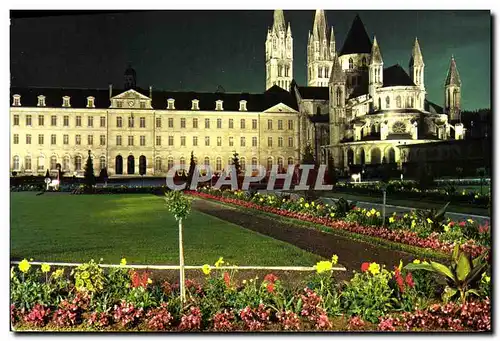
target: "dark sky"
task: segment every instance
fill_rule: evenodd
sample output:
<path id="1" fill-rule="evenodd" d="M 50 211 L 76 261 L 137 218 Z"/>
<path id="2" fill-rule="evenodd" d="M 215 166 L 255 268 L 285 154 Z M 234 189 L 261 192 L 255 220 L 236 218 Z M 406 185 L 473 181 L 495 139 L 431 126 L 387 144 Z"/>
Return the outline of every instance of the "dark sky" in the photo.
<path id="1" fill-rule="evenodd" d="M 106 88 L 109 83 L 122 88 L 124 71 L 129 61 L 137 71 L 138 86 L 146 88 L 150 85 L 157 89 L 195 91 L 215 91 L 219 83 L 228 92 L 261 92 L 265 90 L 265 40 L 268 26 L 272 25 L 273 11 L 173 11 L 157 11 L 53 16 L 11 19 L 11 80 L 13 86 L 81 87 Z M 359 14 L 370 36 L 376 35 L 386 67 L 398 63 L 407 68 L 415 36 L 418 36 L 425 63 L 425 80 L 429 100 L 443 104 L 443 86 L 451 55 L 455 57 L 462 81 L 463 107 L 467 109 L 490 107 L 491 19 L 489 11 L 326 11 L 327 20 L 336 32 L 337 50 L 339 50 L 355 14 Z M 305 11 L 285 10 L 285 20 L 290 22 L 294 41 L 294 76 L 299 85 L 306 85 L 306 57 L 307 35 L 313 24 L 314 10 Z"/>

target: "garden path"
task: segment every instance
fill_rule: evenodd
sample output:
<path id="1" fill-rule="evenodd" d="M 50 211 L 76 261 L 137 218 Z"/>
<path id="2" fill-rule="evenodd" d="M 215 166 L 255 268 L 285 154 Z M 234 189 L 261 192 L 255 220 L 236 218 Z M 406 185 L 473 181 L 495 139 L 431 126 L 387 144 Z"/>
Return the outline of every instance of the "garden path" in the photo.
<path id="1" fill-rule="evenodd" d="M 410 254 L 370 244 L 365 242 L 352 240 L 348 238 L 327 233 L 312 229 L 297 226 L 292 223 L 286 223 L 272 219 L 271 217 L 256 216 L 249 212 L 239 209 L 221 204 L 201 199 L 195 199 L 193 202 L 193 209 L 222 219 L 251 230 L 294 245 L 302 249 L 319 255 L 328 259 L 334 254 L 338 255 L 340 264 L 346 268 L 350 275 L 353 270 L 359 270 L 363 262 L 376 262 L 380 264 L 385 264 L 387 268 L 392 269 L 393 265 L 398 265 L 400 258 L 405 263 L 412 261 L 415 257 Z M 277 266 L 286 264 L 276 264 Z"/>

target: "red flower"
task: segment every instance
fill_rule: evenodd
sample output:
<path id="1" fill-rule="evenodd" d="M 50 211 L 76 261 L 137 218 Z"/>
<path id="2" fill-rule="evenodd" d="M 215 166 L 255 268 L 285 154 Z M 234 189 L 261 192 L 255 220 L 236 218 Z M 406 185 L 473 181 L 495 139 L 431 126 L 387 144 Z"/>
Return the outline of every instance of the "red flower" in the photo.
<path id="1" fill-rule="evenodd" d="M 230 277 L 228 272 L 224 272 L 224 281 L 227 287 L 231 286 L 230 285 Z"/>
<path id="2" fill-rule="evenodd" d="M 409 287 L 413 288 L 414 286 L 414 282 L 412 276 L 411 272 L 410 274 L 409 272 L 406 277 L 406 282 Z"/>
<path id="3" fill-rule="evenodd" d="M 278 277 L 275 275 L 271 273 L 272 274 L 268 274 L 264 277 L 264 281 L 268 281 L 266 282 L 272 283 L 274 284 L 277 279 L 278 281 Z"/>
<path id="4" fill-rule="evenodd" d="M 466 222 L 464 221 L 460 222 L 458 225 L 461 227 L 462 227 L 466 226 Z"/>
<path id="5" fill-rule="evenodd" d="M 395 269 L 395 279 L 401 293 L 405 292 L 404 291 L 405 286 L 404 285 L 404 280 L 399 269 L 400 268 L 394 267 Z"/>
<path id="6" fill-rule="evenodd" d="M 271 293 L 275 292 L 274 291 L 274 283 L 268 283 L 267 286 L 267 291 Z"/>
<path id="7" fill-rule="evenodd" d="M 365 272 L 369 269 L 370 263 L 366 262 L 365 262 L 363 263 L 362 263 L 361 267 L 361 271 L 364 272 Z"/>
<path id="8" fill-rule="evenodd" d="M 452 227 L 456 224 L 455 223 L 454 221 L 450 221 L 449 224 L 450 227 Z"/>

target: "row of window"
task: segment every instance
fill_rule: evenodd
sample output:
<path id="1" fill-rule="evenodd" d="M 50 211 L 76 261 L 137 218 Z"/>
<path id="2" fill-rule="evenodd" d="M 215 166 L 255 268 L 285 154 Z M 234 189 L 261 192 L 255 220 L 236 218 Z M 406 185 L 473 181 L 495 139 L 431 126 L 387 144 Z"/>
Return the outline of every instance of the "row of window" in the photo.
<path id="1" fill-rule="evenodd" d="M 415 104 L 414 101 L 414 96 L 410 96 L 406 98 L 405 107 L 406 108 L 413 108 Z M 396 95 L 396 108 L 402 108 L 403 106 L 403 102 L 402 98 L 399 94 L 397 97 Z M 386 108 L 390 108 L 391 106 L 391 100 L 389 96 L 386 96 L 385 100 Z M 381 99 L 379 96 L 378 103 L 379 108 L 382 108 L 382 104 Z"/>
<path id="2" fill-rule="evenodd" d="M 36 158 L 36 171 L 45 171 L 45 156 L 42 155 Z M 78 155 L 73 158 L 74 171 L 82 171 L 82 156 Z M 61 166 L 63 171 L 70 171 L 70 156 L 67 155 L 62 158 L 62 162 Z M 24 161 L 23 170 L 27 171 L 32 169 L 32 156 L 25 156 Z M 16 155 L 13 158 L 12 170 L 16 171 L 21 170 L 20 157 Z M 158 155 L 155 159 L 155 170 L 159 171 L 163 171 L 162 166 L 162 159 Z M 57 156 L 52 156 L 50 159 L 50 170 L 56 170 L 58 161 Z M 215 167 L 216 171 L 222 171 L 222 157 L 216 157 L 215 162 Z M 105 155 L 104 156 L 99 157 L 99 170 L 107 167 Z M 167 157 L 167 171 L 174 166 L 174 157 Z M 277 157 L 277 164 L 279 169 L 283 169 L 284 165 L 284 157 Z M 181 169 L 186 169 L 186 158 L 182 156 L 179 160 Z M 268 157 L 267 162 L 267 168 L 269 171 L 274 163 L 273 157 Z M 246 169 L 246 157 L 240 157 L 240 163 L 242 170 Z M 258 161 L 257 157 L 253 157 L 251 160 L 252 168 L 256 168 Z M 203 164 L 206 166 L 210 166 L 210 157 L 204 157 Z M 294 165 L 294 159 L 292 156 L 287 159 L 287 165 Z M 115 162 L 123 163 L 123 156 L 117 156 Z M 143 166 L 146 167 L 146 158 L 142 155 L 139 161 L 144 163 Z M 127 162 L 134 164 L 134 156 L 129 156 Z M 228 160 L 227 165 L 231 165 L 234 160 L 230 157 Z M 195 156 L 194 160 L 197 165 L 198 161 Z"/>
<path id="3" fill-rule="evenodd" d="M 132 115 L 127 118 L 129 128 L 134 128 L 135 124 L 135 119 Z M 50 126 L 57 126 L 58 117 L 56 115 L 52 115 L 50 119 Z M 45 126 L 45 115 L 38 115 L 38 126 Z M 82 116 L 75 116 L 75 127 L 82 127 Z M 87 116 L 87 127 L 94 127 L 94 116 Z M 139 117 L 139 128 L 146 128 L 146 117 Z M 155 117 L 155 128 L 162 128 L 162 117 Z M 120 128 L 123 127 L 123 118 L 119 115 L 116 119 L 116 127 Z M 25 120 L 26 126 L 32 126 L 32 115 L 26 115 Z M 106 127 L 106 117 L 101 116 L 99 120 L 99 127 Z M 211 125 L 211 118 L 205 118 L 204 125 L 206 129 L 210 129 Z M 13 125 L 18 126 L 20 122 L 20 118 L 19 115 L 14 115 L 13 120 Z M 246 119 L 240 119 L 239 129 L 246 129 Z M 63 118 L 63 126 L 69 127 L 69 116 L 65 115 Z M 221 130 L 222 127 L 222 118 L 216 118 L 216 127 Z M 168 118 L 167 123 L 169 128 L 174 128 L 174 118 Z M 273 119 L 268 119 L 267 123 L 268 131 L 273 129 Z M 180 118 L 180 128 L 186 128 L 186 118 Z M 192 118 L 192 128 L 198 128 L 198 118 Z M 234 129 L 234 119 L 228 119 L 228 129 Z M 278 130 L 283 130 L 283 120 L 277 120 L 277 126 Z M 257 119 L 252 119 L 252 129 L 256 130 L 258 124 Z M 288 120 L 288 129 L 292 131 L 294 127 L 293 120 Z"/>
<path id="4" fill-rule="evenodd" d="M 51 134 L 50 139 L 50 145 L 57 145 L 57 134 Z M 79 134 L 75 134 L 75 145 L 82 145 L 82 136 Z M 106 135 L 99 135 L 99 145 L 102 146 L 106 145 Z M 38 134 L 38 144 L 42 146 L 45 142 L 44 134 Z M 87 145 L 94 145 L 94 135 L 87 135 Z M 146 146 L 146 136 L 139 136 L 139 146 Z M 128 146 L 134 146 L 135 142 L 135 136 L 128 136 Z M 63 134 L 63 145 L 69 145 L 69 134 Z M 116 146 L 122 146 L 122 135 L 116 135 Z M 156 146 L 162 146 L 162 136 L 156 136 L 155 142 Z M 32 144 L 32 134 L 26 134 L 26 144 L 28 145 Z M 13 134 L 13 144 L 19 144 L 19 134 Z M 174 136 L 168 136 L 168 146 L 174 146 Z M 180 146 L 186 146 L 186 136 L 180 136 Z M 192 146 L 198 146 L 198 136 L 192 136 Z M 246 147 L 246 137 L 240 137 L 240 147 Z M 252 137 L 252 147 L 258 147 L 258 137 Z M 278 147 L 284 147 L 284 138 L 280 136 L 278 139 Z M 294 147 L 293 137 L 288 137 L 288 147 Z M 228 146 L 234 146 L 234 137 L 228 137 Z M 204 143 L 205 141 L 205 146 L 210 146 L 210 136 L 205 136 Z M 268 136 L 268 147 L 273 147 L 273 138 Z M 222 146 L 222 137 L 217 137 L 217 146 Z"/>

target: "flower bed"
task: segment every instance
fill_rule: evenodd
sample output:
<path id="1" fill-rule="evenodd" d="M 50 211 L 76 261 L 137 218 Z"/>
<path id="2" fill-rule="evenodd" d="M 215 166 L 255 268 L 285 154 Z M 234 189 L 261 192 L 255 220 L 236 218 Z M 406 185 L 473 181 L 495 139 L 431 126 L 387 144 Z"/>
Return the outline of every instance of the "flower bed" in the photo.
<path id="1" fill-rule="evenodd" d="M 363 235 L 380 238 L 390 241 L 423 248 L 430 249 L 448 254 L 452 251 L 455 242 L 461 242 L 461 248 L 474 256 L 478 255 L 489 249 L 490 237 L 488 225 L 480 226 L 472 220 L 458 223 L 450 221 L 442 227 L 442 233 L 432 232 L 433 225 L 426 221 L 417 223 L 417 217 L 415 212 L 401 216 L 394 215 L 388 218 L 388 227 L 381 227 L 382 220 L 379 212 L 374 209 L 369 210 L 352 207 L 335 207 L 316 202 L 307 203 L 303 199 L 293 200 L 288 198 L 271 195 L 261 195 L 257 194 L 251 197 L 246 193 L 241 191 L 219 191 L 208 188 L 204 188 L 197 192 L 188 192 L 192 195 L 207 199 L 216 200 L 221 202 L 261 211 L 320 225 L 336 230 L 341 230 Z M 472 239 L 465 239 L 466 234 L 457 235 L 463 230 L 472 230 L 471 234 L 477 235 L 482 244 Z"/>
<path id="2" fill-rule="evenodd" d="M 202 284 L 186 279 L 187 301 L 182 303 L 179 296 L 179 285 L 162 281 L 152 282 L 149 272 L 126 268 L 126 259 L 107 272 L 93 261 L 74 268 L 68 276 L 62 268 L 52 271 L 48 263 L 36 268 L 26 260 L 11 269 L 11 324 L 15 330 L 149 331 L 254 331 L 269 330 L 284 331 L 307 330 L 409 330 L 416 331 L 445 330 L 466 330 L 489 331 L 491 326 L 489 277 L 484 273 L 476 290 L 479 297 L 459 303 L 441 301 L 436 293 L 443 292 L 443 288 L 429 272 L 420 270 L 408 271 L 401 262 L 392 272 L 375 263 L 365 263 L 349 282 L 337 283 L 331 275 L 331 270 L 338 258 L 334 255 L 331 260 L 319 262 L 305 285 L 298 289 L 290 288 L 274 274 L 268 274 L 261 281 L 258 277 L 237 281 L 234 276 L 234 270 L 226 271 L 221 268 L 225 262 L 221 257 L 213 266 L 206 264 L 202 270 L 206 277 Z"/>

